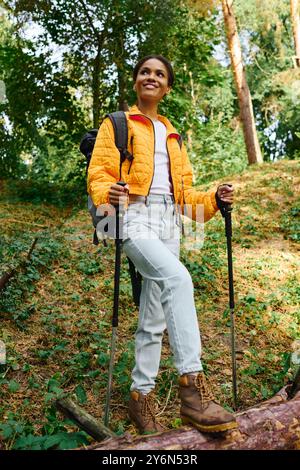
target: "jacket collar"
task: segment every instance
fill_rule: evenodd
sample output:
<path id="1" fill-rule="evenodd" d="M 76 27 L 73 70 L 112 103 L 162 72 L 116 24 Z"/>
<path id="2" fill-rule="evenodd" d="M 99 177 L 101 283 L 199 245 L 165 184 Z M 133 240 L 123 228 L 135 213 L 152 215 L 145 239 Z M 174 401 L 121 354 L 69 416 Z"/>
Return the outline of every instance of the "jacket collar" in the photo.
<path id="1" fill-rule="evenodd" d="M 166 127 L 167 129 L 167 133 L 168 137 L 170 134 L 175 134 L 174 137 L 179 138 L 180 136 L 174 127 L 166 117 L 159 114 L 158 115 L 158 120 L 162 122 Z M 140 111 L 137 105 L 135 105 L 129 108 L 129 118 L 133 118 L 134 121 L 133 115 L 134 116 L 139 116 L 145 119 L 140 119 L 138 120 L 143 120 L 147 125 L 149 122 L 149 118 Z"/>

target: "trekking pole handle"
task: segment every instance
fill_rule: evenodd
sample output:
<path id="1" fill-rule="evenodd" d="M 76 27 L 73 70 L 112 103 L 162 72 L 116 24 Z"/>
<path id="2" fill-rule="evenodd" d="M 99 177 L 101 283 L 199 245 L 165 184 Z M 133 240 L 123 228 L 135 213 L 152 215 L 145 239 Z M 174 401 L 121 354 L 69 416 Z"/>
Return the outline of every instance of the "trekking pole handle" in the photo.
<path id="1" fill-rule="evenodd" d="M 218 195 L 218 192 L 216 192 L 216 199 L 217 205 L 220 210 L 222 216 L 225 220 L 225 227 L 226 237 L 232 237 L 232 223 L 231 219 L 232 205 L 229 203 L 223 202 Z M 231 184 L 227 184 L 227 186 L 232 186 Z"/>
<path id="2" fill-rule="evenodd" d="M 122 181 L 119 181 L 118 180 L 117 185 L 119 185 L 123 187 L 125 187 L 127 183 Z M 119 208 L 119 205 L 116 205 L 117 208 Z"/>
<path id="3" fill-rule="evenodd" d="M 119 185 L 123 187 L 124 187 L 128 184 L 126 182 L 120 181 L 116 183 L 118 184 L 116 185 Z M 116 212 L 118 216 L 119 210 L 119 204 L 115 204 Z"/>
<path id="4" fill-rule="evenodd" d="M 122 181 L 118 181 L 117 184 L 123 187 L 125 187 L 127 183 Z"/>

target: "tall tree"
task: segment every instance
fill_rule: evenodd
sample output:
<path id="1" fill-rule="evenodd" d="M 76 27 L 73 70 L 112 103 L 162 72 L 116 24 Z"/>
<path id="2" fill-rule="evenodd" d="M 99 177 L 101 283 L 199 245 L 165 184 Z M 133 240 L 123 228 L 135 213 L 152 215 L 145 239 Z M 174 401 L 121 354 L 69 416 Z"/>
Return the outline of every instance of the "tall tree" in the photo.
<path id="1" fill-rule="evenodd" d="M 153 29 L 153 25 L 166 35 L 173 24 L 173 18 L 176 13 L 172 0 L 139 0 L 138 9 L 135 0 L 90 0 L 79 0 L 75 2 L 71 0 L 39 0 L 35 3 L 30 0 L 5 0 L 5 4 L 9 6 L 16 17 L 22 20 L 24 14 L 43 28 L 44 33 L 41 38 L 45 45 L 53 44 L 64 47 L 66 57 L 71 57 L 72 63 L 85 81 L 85 86 L 89 86 L 92 99 L 93 123 L 94 127 L 98 127 L 101 114 L 105 114 L 109 105 L 114 109 L 118 106 L 122 108 L 126 107 L 125 99 L 127 92 L 129 70 L 136 59 L 137 40 L 144 42 L 147 32 L 147 28 Z M 163 45 L 161 33 L 150 46 L 158 47 Z M 108 95 L 114 99 L 107 100 Z"/>
<path id="2" fill-rule="evenodd" d="M 247 82 L 244 68 L 241 48 L 236 21 L 233 9 L 233 0 L 222 0 L 222 4 L 226 33 L 231 61 L 240 109 L 240 115 L 243 126 L 243 130 L 249 163 L 262 163 L 263 160 L 256 130 L 251 95 Z"/>
<path id="3" fill-rule="evenodd" d="M 293 33 L 295 48 L 295 63 L 297 67 L 300 67 L 300 26 L 299 5 L 299 0 L 290 0 L 291 19 L 292 25 Z"/>
<path id="4" fill-rule="evenodd" d="M 239 33 L 243 40 L 241 45 L 245 47 L 243 52 L 247 60 L 247 81 L 252 94 L 252 101 L 255 115 L 257 119 L 256 125 L 260 136 L 260 144 L 264 146 L 264 160 L 272 161 L 282 158 L 299 158 L 300 146 L 299 126 L 300 120 L 300 97 L 299 80 L 300 68 L 296 67 L 290 7 L 290 0 L 234 0 L 234 10 L 238 19 Z M 291 59 L 293 57 L 294 69 Z"/>

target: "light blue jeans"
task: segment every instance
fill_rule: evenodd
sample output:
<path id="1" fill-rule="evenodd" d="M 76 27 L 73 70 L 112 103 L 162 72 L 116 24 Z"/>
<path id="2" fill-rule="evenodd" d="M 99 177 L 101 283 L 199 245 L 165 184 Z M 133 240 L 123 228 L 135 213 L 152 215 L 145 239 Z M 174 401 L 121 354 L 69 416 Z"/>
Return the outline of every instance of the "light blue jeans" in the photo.
<path id="1" fill-rule="evenodd" d="M 123 249 L 126 254 L 133 262 L 143 277 L 143 285 L 141 294 L 138 326 L 135 336 L 135 366 L 132 373 L 133 382 L 130 390 L 137 390 L 145 394 L 149 393 L 154 387 L 159 368 L 163 331 L 167 328 L 170 345 L 173 353 L 175 366 L 180 374 L 201 371 L 202 365 L 200 360 L 201 350 L 200 334 L 194 301 L 193 286 L 191 276 L 183 264 L 179 261 L 180 243 L 180 229 L 178 217 L 172 197 L 165 195 L 149 195 L 146 204 L 141 202 L 130 204 L 124 216 L 123 233 Z"/>

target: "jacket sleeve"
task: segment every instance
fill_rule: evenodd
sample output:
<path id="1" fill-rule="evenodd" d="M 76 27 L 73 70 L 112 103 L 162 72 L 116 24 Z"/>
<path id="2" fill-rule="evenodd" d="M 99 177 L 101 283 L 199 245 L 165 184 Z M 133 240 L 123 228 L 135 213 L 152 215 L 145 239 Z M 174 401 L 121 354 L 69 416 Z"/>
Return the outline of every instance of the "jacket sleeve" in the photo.
<path id="1" fill-rule="evenodd" d="M 110 119 L 106 118 L 101 125 L 99 130 L 97 136 L 91 159 L 88 170 L 87 187 L 88 192 L 96 206 L 109 203 L 109 190 L 112 184 L 116 183 L 119 179 L 119 172 L 120 154 L 115 144 L 114 132 Z"/>
<path id="2" fill-rule="evenodd" d="M 184 143 L 182 146 L 183 170 L 182 177 L 183 203 L 188 206 L 188 209 L 186 215 L 194 220 L 199 220 L 201 223 L 201 214 L 199 219 L 199 214 L 203 213 L 204 221 L 205 222 L 211 219 L 215 214 L 218 210 L 215 195 L 215 191 L 205 192 L 198 191 L 192 187 L 193 181 L 193 177 L 192 168 Z"/>

